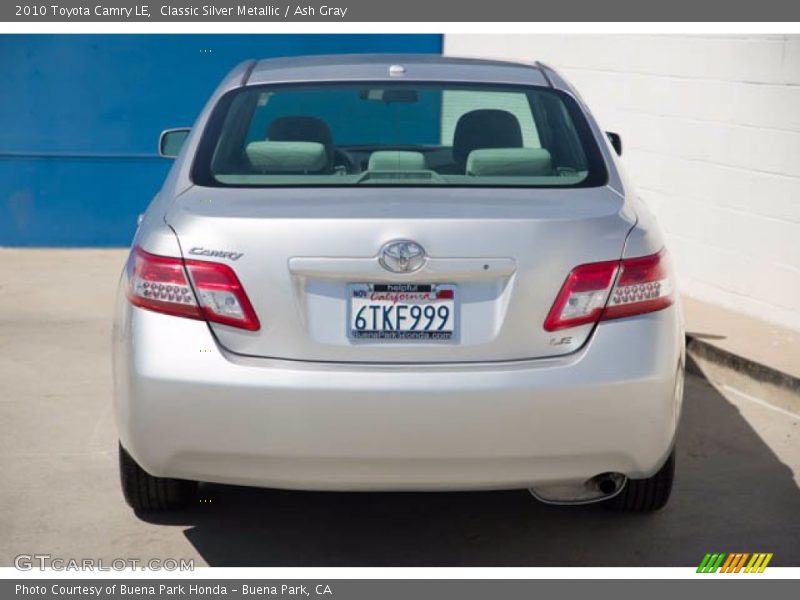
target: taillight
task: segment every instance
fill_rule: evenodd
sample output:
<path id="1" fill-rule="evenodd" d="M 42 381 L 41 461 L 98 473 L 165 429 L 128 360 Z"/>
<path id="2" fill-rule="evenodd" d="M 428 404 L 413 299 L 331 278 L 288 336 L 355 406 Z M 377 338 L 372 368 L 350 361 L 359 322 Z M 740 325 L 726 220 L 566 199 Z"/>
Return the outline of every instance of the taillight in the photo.
<path id="1" fill-rule="evenodd" d="M 569 273 L 544 323 L 545 330 L 553 331 L 597 321 L 606 303 L 609 290 L 619 267 L 619 261 L 609 261 L 597 263 L 587 264 L 576 267 Z"/>
<path id="2" fill-rule="evenodd" d="M 673 303 L 673 290 L 666 263 L 665 250 L 658 253 L 644 257 L 625 259 L 621 262 L 621 271 L 614 286 L 607 305 L 602 315 L 601 320 L 625 317 L 660 310 L 669 306 Z"/>
<path id="3" fill-rule="evenodd" d="M 658 253 L 649 256 L 581 265 L 571 271 L 561 289 L 544 323 L 544 330 L 554 331 L 597 321 L 626 317 L 660 310 L 673 304 L 672 288 L 666 265 L 665 254 L 663 250 Z"/>
<path id="4" fill-rule="evenodd" d="M 227 265 L 206 261 L 186 260 L 149 254 L 137 246 L 133 250 L 129 264 L 129 283 L 128 298 L 133 305 L 165 314 L 210 321 L 254 331 L 260 329 L 260 323 L 239 280 L 233 270 Z M 187 271 L 192 281 L 187 280 Z"/>
<path id="5" fill-rule="evenodd" d="M 232 269 L 228 265 L 206 261 L 186 260 L 186 266 L 192 279 L 199 303 L 207 320 L 253 331 L 260 329 L 260 323 L 239 280 Z"/>
<path id="6" fill-rule="evenodd" d="M 193 292 L 187 280 L 182 259 L 154 255 L 146 252 L 137 246 L 132 252 L 128 266 L 128 275 L 129 281 L 128 298 L 133 305 L 162 313 L 198 319 L 204 319 L 203 314 L 197 303 Z"/>

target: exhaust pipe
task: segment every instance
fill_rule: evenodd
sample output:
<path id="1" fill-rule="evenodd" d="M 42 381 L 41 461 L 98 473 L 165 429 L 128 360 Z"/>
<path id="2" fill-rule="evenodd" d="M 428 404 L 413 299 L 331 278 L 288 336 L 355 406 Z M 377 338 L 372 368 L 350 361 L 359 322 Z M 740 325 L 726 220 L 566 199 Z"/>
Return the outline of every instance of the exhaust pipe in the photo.
<path id="1" fill-rule="evenodd" d="M 574 482 L 547 484 L 539 485 L 529 488 L 529 492 L 538 500 L 546 504 L 567 505 L 586 504 L 603 501 L 612 498 L 621 492 L 627 481 L 627 477 L 620 473 L 609 472 L 597 475 L 583 482 Z"/>
<path id="2" fill-rule="evenodd" d="M 619 480 L 614 478 L 612 474 L 603 474 L 595 477 L 595 482 L 598 490 L 606 495 L 611 495 L 616 493 L 621 488 Z"/>

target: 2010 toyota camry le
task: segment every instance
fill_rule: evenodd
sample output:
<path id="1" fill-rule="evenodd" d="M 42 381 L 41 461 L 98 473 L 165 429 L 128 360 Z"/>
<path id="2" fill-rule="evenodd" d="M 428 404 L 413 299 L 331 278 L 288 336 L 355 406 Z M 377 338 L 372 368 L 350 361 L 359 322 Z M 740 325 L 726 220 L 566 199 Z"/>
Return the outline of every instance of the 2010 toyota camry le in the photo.
<path id="1" fill-rule="evenodd" d="M 620 136 L 602 131 L 577 92 L 547 65 L 420 55 L 351 55 L 244 61 L 225 77 L 192 127 L 162 132 L 161 154 L 176 158 L 163 186 L 142 216 L 120 284 L 113 332 L 114 406 L 119 433 L 119 463 L 124 497 L 136 511 L 167 510 L 192 503 L 200 482 L 305 490 L 350 491 L 419 491 L 528 489 L 540 501 L 564 505 L 602 501 L 623 511 L 651 511 L 665 506 L 673 484 L 675 436 L 681 410 L 685 338 L 670 260 L 657 225 L 619 166 Z"/>

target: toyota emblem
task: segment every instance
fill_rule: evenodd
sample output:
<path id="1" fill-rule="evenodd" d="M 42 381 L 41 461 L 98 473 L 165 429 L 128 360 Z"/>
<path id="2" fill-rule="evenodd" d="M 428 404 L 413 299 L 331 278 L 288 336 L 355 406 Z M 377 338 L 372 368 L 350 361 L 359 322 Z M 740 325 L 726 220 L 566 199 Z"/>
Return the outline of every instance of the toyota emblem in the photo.
<path id="1" fill-rule="evenodd" d="M 390 242 L 383 246 L 380 252 L 379 262 L 387 270 L 397 273 L 410 273 L 416 271 L 422 267 L 426 260 L 426 254 L 424 249 L 420 245 L 415 242 L 407 240 L 398 240 Z"/>

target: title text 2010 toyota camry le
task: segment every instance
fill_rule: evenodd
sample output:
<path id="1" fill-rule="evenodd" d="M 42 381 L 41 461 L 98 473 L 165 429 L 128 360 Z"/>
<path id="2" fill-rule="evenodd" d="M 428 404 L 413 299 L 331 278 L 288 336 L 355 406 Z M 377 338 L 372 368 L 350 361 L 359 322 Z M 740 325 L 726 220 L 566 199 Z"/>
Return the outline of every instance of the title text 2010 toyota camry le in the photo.
<path id="1" fill-rule="evenodd" d="M 119 432 L 121 484 L 128 503 L 140 512 L 177 508 L 193 500 L 198 481 L 307 490 L 481 490 L 527 488 L 542 502 L 569 504 L 603 501 L 622 510 L 649 511 L 665 506 L 673 483 L 675 434 L 681 407 L 685 343 L 674 283 L 662 235 L 619 167 L 620 137 L 601 131 L 577 92 L 547 65 L 411 55 L 290 58 L 244 62 L 225 78 L 191 129 L 163 132 L 161 154 L 178 156 L 162 188 L 143 215 L 120 285 L 114 330 L 115 410 Z"/>

